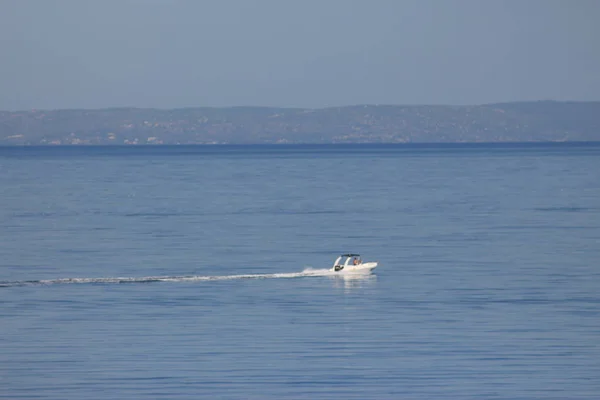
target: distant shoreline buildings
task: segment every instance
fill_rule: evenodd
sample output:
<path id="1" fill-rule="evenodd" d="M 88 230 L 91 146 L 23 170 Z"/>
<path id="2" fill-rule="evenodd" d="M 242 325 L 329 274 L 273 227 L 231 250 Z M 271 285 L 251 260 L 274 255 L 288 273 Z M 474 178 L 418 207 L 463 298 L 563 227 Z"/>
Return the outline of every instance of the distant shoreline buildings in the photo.
<path id="1" fill-rule="evenodd" d="M 600 141 L 600 102 L 567 102 L 539 101 L 492 104 L 475 106 L 421 106 L 363 105 L 316 109 L 256 107 L 156 109 L 120 108 L 89 110 L 38 110 L 14 112 L 0 111 L 0 145 L 143 145 L 186 144 L 267 144 L 324 143 L 459 143 Z"/>

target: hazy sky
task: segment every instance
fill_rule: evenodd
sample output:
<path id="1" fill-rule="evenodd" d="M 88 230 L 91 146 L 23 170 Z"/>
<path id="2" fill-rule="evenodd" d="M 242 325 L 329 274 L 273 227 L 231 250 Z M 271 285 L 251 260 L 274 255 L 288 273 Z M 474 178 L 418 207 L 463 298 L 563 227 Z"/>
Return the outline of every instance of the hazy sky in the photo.
<path id="1" fill-rule="evenodd" d="M 504 101 L 549 99 L 562 100 L 600 100 L 600 0 L 365 0 L 64 0 L 0 0 L 0 110 L 40 108 L 93 108 L 119 106 L 158 107 L 257 105 L 315 107 L 361 104 L 475 104 Z"/>

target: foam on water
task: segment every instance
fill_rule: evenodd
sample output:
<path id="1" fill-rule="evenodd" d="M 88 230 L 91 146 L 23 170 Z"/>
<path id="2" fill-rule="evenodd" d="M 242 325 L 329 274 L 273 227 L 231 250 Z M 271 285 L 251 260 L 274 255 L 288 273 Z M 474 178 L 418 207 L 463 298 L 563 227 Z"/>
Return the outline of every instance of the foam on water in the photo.
<path id="1" fill-rule="evenodd" d="M 159 276 L 137 277 L 116 277 L 94 278 L 65 278 L 42 280 L 8 281 L 0 281 L 0 287 L 30 286 L 36 285 L 75 284 L 110 284 L 133 283 L 172 282 L 220 281 L 225 280 L 250 279 L 271 279 L 311 277 L 324 276 L 339 276 L 346 275 L 326 269 L 316 269 L 308 268 L 301 272 L 289 273 L 255 274 L 225 275 L 221 276 Z M 368 271 L 362 274 L 369 274 Z"/>

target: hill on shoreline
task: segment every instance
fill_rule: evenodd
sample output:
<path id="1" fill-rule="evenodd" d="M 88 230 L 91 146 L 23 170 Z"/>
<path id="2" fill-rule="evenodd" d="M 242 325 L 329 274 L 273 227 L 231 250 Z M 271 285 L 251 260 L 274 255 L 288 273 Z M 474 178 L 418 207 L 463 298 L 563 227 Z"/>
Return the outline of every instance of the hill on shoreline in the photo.
<path id="1" fill-rule="evenodd" d="M 86 110 L 37 110 L 12 112 L 0 111 L 0 145 L 93 145 L 178 144 L 355 143 L 428 143 L 600 141 L 600 102 L 572 102 L 538 101 L 489 104 L 473 106 L 415 105 L 361 105 L 315 109 L 263 107 L 238 107 L 216 108 L 207 107 L 167 109 L 129 108 L 113 108 Z"/>

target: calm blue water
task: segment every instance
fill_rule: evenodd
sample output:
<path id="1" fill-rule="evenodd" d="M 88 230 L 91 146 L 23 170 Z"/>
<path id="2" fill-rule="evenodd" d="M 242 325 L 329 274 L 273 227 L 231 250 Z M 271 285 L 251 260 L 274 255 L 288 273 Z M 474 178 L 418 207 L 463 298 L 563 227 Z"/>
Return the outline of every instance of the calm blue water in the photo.
<path id="1" fill-rule="evenodd" d="M 0 398 L 81 399 L 326 399 L 600 399 L 600 146 L 588 144 L 544 145 L 303 146 L 92 148 L 0 148 Z M 329 268 L 339 252 L 360 252 L 365 260 L 381 263 L 372 275 L 350 279 L 301 273 Z"/>

